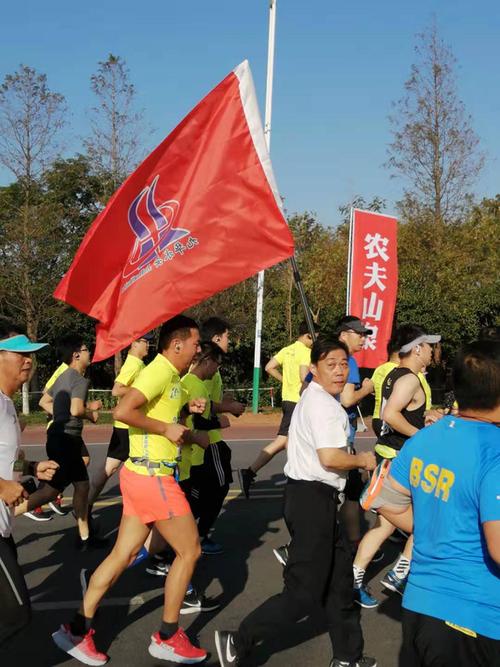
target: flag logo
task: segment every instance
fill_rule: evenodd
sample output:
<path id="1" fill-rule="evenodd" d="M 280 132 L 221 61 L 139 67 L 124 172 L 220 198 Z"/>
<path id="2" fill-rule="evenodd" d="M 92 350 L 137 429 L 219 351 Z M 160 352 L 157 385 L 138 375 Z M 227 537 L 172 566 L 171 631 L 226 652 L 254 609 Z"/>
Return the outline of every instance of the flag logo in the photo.
<path id="1" fill-rule="evenodd" d="M 168 246 L 190 234 L 189 230 L 173 227 L 181 204 L 176 200 L 168 200 L 161 204 L 156 204 L 156 188 L 159 181 L 159 175 L 156 175 L 151 184 L 145 187 L 134 199 L 128 210 L 128 223 L 136 238 L 132 251 L 123 269 L 123 279 L 127 280 L 139 273 L 143 275 L 151 270 L 155 261 L 163 263 L 163 254 Z"/>

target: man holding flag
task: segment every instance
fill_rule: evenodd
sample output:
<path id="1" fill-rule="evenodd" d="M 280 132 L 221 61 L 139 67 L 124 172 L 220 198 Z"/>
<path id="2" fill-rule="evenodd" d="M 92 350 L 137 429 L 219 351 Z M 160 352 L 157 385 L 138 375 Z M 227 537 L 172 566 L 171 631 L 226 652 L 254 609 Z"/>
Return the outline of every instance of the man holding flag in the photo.
<path id="1" fill-rule="evenodd" d="M 181 447 L 190 429 L 178 423 L 184 399 L 179 376 L 187 371 L 199 349 L 199 331 L 195 321 L 181 315 L 166 322 L 161 329 L 159 339 L 159 354 L 142 372 L 115 409 L 115 417 L 130 426 L 130 455 L 120 473 L 120 486 L 123 498 L 123 514 L 116 543 L 112 551 L 92 576 L 81 607 L 71 622 L 60 627 L 53 635 L 54 642 L 63 650 L 85 664 L 104 665 L 109 657 L 96 649 L 91 625 L 99 604 L 103 597 L 137 555 L 154 526 L 176 554 L 165 584 L 165 606 L 160 630 L 152 635 L 148 653 L 159 659 L 192 664 L 206 659 L 206 652 L 192 645 L 178 623 L 181 606 L 197 561 L 201 553 L 197 528 L 187 500 L 177 481 L 177 467 L 182 458 Z M 202 414 L 206 401 L 193 399 L 188 404 L 189 412 Z"/>

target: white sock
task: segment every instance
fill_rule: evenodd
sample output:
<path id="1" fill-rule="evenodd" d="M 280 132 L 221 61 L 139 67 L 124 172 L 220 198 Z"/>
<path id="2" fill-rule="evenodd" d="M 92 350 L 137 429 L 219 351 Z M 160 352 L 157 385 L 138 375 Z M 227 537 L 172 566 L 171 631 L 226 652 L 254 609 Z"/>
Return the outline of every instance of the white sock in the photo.
<path id="1" fill-rule="evenodd" d="M 355 565 L 353 565 L 354 588 L 361 588 L 361 587 L 363 583 L 363 579 L 365 574 L 365 570 Z"/>
<path id="2" fill-rule="evenodd" d="M 393 569 L 396 576 L 400 579 L 405 579 L 409 573 L 410 567 L 411 562 L 402 554 L 401 554 Z"/>

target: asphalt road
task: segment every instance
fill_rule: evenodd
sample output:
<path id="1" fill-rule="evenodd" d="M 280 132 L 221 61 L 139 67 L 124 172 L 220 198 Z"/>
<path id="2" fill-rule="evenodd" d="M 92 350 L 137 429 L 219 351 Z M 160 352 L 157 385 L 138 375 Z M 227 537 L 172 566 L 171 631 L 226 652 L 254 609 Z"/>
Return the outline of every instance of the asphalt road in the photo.
<path id="1" fill-rule="evenodd" d="M 223 512 L 219 518 L 214 537 L 226 547 L 223 555 L 202 557 L 194 581 L 207 595 L 220 598 L 222 605 L 217 612 L 180 617 L 188 635 L 211 653 L 205 665 L 218 665 L 213 636 L 214 629 L 234 629 L 245 615 L 268 597 L 280 591 L 282 584 L 281 567 L 272 553 L 272 548 L 287 542 L 288 536 L 282 517 L 283 486 L 275 484 L 283 479 L 284 455 L 280 455 L 261 472 L 250 501 L 241 496 L 237 480 L 232 486 Z M 81 598 L 79 576 L 81 568 L 96 568 L 107 551 L 98 551 L 81 554 L 73 548 L 76 531 L 73 518 L 69 514 L 44 523 L 36 523 L 25 517 L 17 519 L 14 534 L 33 602 L 33 620 L 30 627 L 0 652 L 0 666 L 7 667 L 34 665 L 38 667 L 81 664 L 56 649 L 50 635 L 61 623 L 70 619 Z M 161 664 L 147 653 L 150 634 L 158 628 L 161 619 L 163 580 L 147 574 L 143 565 L 125 573 L 109 594 L 96 619 L 96 643 L 99 648 L 110 654 L 112 664 L 122 667 L 143 667 Z M 386 558 L 369 569 L 372 591 L 382 602 L 377 610 L 363 610 L 362 617 L 366 654 L 377 657 L 379 667 L 397 667 L 401 639 L 400 616 L 400 596 L 383 594 L 379 581 L 398 553 L 397 547 L 388 542 L 384 549 Z M 258 649 L 256 662 L 274 667 L 328 666 L 331 658 L 331 646 L 321 618 L 312 617 L 297 624 L 289 633 Z M 235 434 L 228 441 L 233 451 L 233 469 L 249 464 L 274 431 L 272 427 L 266 430 L 249 429 Z M 114 539 L 121 512 L 116 478 L 108 484 L 95 510 L 100 520 L 101 532 Z M 106 432 L 96 430 L 93 439 L 102 441 L 90 445 L 91 459 L 90 473 L 105 458 L 107 444 Z M 44 448 L 28 435 L 27 458 L 40 459 L 44 457 Z M 368 448 L 374 439 L 363 434 L 358 444 L 359 448 Z"/>

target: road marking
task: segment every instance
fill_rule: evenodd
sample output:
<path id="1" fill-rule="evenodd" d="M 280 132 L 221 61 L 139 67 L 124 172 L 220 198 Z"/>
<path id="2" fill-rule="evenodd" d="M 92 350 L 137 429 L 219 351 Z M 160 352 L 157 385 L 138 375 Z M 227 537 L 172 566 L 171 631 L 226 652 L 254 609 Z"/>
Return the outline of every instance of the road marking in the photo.
<path id="1" fill-rule="evenodd" d="M 103 599 L 98 606 L 116 607 L 123 606 L 140 606 L 155 598 L 163 597 L 163 588 L 162 588 L 156 592 L 156 595 L 147 596 L 147 598 L 143 595 L 138 595 L 133 597 L 113 598 Z M 78 609 L 81 605 L 81 600 L 67 600 L 69 601 L 36 602 L 32 604 L 32 609 L 38 611 L 50 611 L 62 609 Z"/>
<path id="2" fill-rule="evenodd" d="M 228 444 L 235 443 L 256 442 L 270 442 L 274 436 L 270 436 L 267 438 L 236 438 L 227 440 Z M 108 446 L 110 442 L 86 442 L 86 446 Z M 21 446 L 22 448 L 37 447 L 45 447 L 45 443 L 33 443 L 31 444 L 22 444 Z M 355 440 L 366 439 L 371 439 L 375 440 L 375 435 L 358 435 Z"/>

